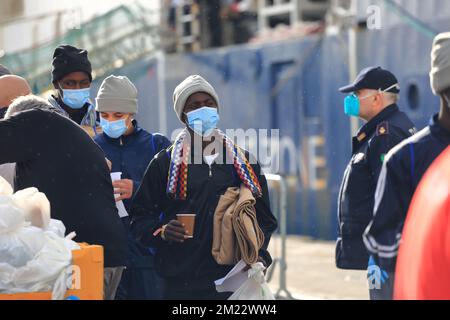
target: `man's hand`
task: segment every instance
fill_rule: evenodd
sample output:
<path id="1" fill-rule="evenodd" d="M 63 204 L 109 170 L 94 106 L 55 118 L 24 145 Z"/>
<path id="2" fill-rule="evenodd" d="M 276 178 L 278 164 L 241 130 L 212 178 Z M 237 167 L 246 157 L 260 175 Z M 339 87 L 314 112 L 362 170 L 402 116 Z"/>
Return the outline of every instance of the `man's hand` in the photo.
<path id="1" fill-rule="evenodd" d="M 187 238 L 188 240 L 187 232 L 185 228 L 184 224 L 183 224 L 177 220 L 171 220 L 166 226 L 165 228 L 164 235 L 165 240 L 167 241 L 179 243 L 183 243 Z"/>
<path id="2" fill-rule="evenodd" d="M 120 196 L 116 197 L 116 202 L 122 201 L 122 200 L 126 199 L 130 199 L 132 198 L 133 190 L 133 181 L 129 179 L 121 179 L 123 180 L 118 180 L 113 182 L 114 192 L 115 195 L 119 195 Z"/>
<path id="3" fill-rule="evenodd" d="M 258 257 L 258 258 L 257 262 L 261 262 L 264 266 L 266 269 L 262 272 L 264 272 L 264 275 L 266 275 L 267 269 L 267 265 L 265 261 L 262 257 Z M 243 272 L 246 272 L 252 268 L 250 267 L 252 266 L 248 265 L 243 269 Z"/>
<path id="4" fill-rule="evenodd" d="M 382 269 L 378 266 L 374 257 L 375 256 L 370 256 L 368 264 L 368 273 L 367 277 L 369 280 L 373 278 L 374 277 L 379 276 L 380 278 L 381 284 L 383 284 L 389 279 L 389 275 L 388 272 Z M 376 271 L 378 271 L 375 269 L 377 269 L 381 272 L 377 275 Z"/>

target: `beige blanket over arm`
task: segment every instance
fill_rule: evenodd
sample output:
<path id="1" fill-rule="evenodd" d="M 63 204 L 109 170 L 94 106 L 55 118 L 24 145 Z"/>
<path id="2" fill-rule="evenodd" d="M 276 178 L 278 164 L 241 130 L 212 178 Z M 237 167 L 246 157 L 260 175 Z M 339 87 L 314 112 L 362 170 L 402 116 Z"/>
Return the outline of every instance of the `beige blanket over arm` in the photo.
<path id="1" fill-rule="evenodd" d="M 259 226 L 256 217 L 255 205 L 256 201 L 249 189 L 243 185 L 239 188 L 228 188 L 224 195 L 221 196 L 216 209 L 214 217 L 214 224 L 212 254 L 218 264 L 223 265 L 232 265 L 236 263 L 241 259 L 246 263 L 250 265 L 258 261 L 259 251 L 263 244 L 264 240 L 264 235 Z"/>

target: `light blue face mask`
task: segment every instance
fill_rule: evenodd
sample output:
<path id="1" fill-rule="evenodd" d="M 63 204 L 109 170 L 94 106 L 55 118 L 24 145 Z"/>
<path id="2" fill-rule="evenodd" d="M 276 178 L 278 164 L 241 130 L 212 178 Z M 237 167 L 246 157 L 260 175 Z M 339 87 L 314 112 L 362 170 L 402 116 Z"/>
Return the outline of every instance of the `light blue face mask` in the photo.
<path id="1" fill-rule="evenodd" d="M 102 128 L 104 133 L 111 138 L 116 139 L 120 137 L 126 132 L 128 128 L 126 124 L 127 119 L 123 119 L 116 121 L 108 121 L 103 118 L 100 117 L 100 124 Z"/>
<path id="2" fill-rule="evenodd" d="M 85 88 L 87 89 L 70 90 L 66 89 L 61 89 L 63 93 L 63 102 L 69 107 L 73 109 L 79 109 L 83 108 L 84 105 L 89 102 L 90 94 L 90 88 Z"/>
<path id="3" fill-rule="evenodd" d="M 354 94 L 351 94 L 346 97 L 344 101 L 344 111 L 346 115 L 351 116 L 358 117 L 360 113 L 360 101 L 358 97 Z"/>
<path id="4" fill-rule="evenodd" d="M 344 101 L 344 111 L 346 115 L 350 116 L 359 117 L 360 115 L 360 105 L 361 107 L 360 101 L 366 99 L 375 95 L 376 94 L 373 94 L 360 98 L 355 94 L 354 93 L 347 96 Z M 379 93 L 384 93 L 390 90 L 395 87 L 399 88 L 398 87 L 398 84 L 395 84 L 390 87 L 384 90 L 379 90 L 378 94 Z"/>
<path id="5" fill-rule="evenodd" d="M 220 119 L 218 112 L 216 108 L 210 107 L 205 106 L 193 111 L 186 114 L 188 122 L 188 126 L 197 134 L 203 136 L 209 136 L 216 127 L 217 129 L 217 125 Z"/>

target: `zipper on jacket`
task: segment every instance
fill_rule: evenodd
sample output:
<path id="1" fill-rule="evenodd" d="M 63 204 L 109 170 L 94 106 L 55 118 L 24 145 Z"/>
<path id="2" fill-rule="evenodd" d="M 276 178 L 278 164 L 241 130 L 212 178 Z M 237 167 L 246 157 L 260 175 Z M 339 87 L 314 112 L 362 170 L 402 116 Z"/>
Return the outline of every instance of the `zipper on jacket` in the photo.
<path id="1" fill-rule="evenodd" d="M 215 161 L 218 155 L 214 155 L 212 159 L 212 161 L 213 162 L 209 163 L 211 161 L 208 161 L 209 159 L 207 161 L 206 157 L 204 158 L 203 163 L 207 164 L 209 167 L 209 178 L 213 177 L 212 176 L 212 167 L 215 163 Z"/>
<path id="2" fill-rule="evenodd" d="M 120 146 L 123 146 L 123 141 L 121 136 L 120 139 Z"/>

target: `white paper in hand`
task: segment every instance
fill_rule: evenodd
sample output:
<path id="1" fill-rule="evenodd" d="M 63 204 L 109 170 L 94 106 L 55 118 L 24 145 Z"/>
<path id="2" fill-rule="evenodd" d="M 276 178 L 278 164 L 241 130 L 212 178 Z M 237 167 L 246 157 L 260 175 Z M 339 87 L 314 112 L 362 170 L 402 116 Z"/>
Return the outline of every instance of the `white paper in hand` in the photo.
<path id="1" fill-rule="evenodd" d="M 219 292 L 234 292 L 241 287 L 244 282 L 248 279 L 248 272 L 243 271 L 246 266 L 247 266 L 245 262 L 241 259 L 235 266 L 224 278 L 219 279 L 215 281 L 216 289 Z"/>
<path id="2" fill-rule="evenodd" d="M 118 201 L 120 202 L 116 202 L 116 206 L 118 210 L 119 216 L 121 218 L 129 216 L 129 215 L 124 206 L 123 201 Z M 121 177 L 122 173 L 120 172 L 113 172 L 115 173 L 111 173 L 111 178 L 113 182 L 119 180 L 121 180 Z M 114 194 L 115 198 L 119 197 L 119 195 Z"/>

